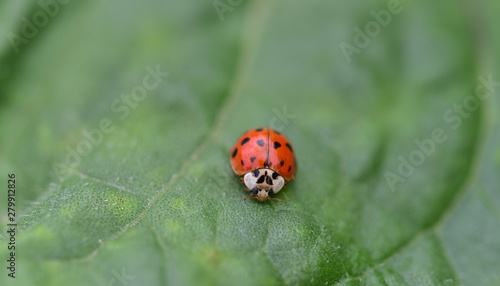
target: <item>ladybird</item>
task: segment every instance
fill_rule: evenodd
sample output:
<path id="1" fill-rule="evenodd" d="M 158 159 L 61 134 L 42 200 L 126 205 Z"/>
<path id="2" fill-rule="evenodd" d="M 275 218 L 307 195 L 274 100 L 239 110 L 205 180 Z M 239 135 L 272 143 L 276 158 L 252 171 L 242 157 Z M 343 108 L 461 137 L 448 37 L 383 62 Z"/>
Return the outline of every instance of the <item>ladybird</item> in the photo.
<path id="1" fill-rule="evenodd" d="M 241 176 L 241 180 L 247 187 L 247 191 L 251 191 L 250 196 L 245 199 L 254 198 L 262 202 L 268 200 L 277 200 L 282 202 L 282 200 L 275 198 L 271 198 L 272 194 L 277 194 L 282 188 L 286 184 L 294 179 L 296 173 L 297 167 L 293 148 L 290 142 L 284 135 L 279 132 L 269 128 L 257 128 L 248 131 L 241 136 L 230 151 L 230 160 L 232 169 L 237 175 Z"/>

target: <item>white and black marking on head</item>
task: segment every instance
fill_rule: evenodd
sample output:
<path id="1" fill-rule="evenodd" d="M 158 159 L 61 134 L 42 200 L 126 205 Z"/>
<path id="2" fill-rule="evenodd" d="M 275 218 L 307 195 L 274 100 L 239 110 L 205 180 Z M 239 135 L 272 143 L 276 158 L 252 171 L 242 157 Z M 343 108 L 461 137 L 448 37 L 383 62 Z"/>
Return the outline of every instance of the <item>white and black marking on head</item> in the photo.
<path id="1" fill-rule="evenodd" d="M 244 182 L 248 189 L 252 191 L 252 193 L 249 198 L 255 198 L 262 202 L 271 199 L 270 196 L 277 193 L 281 190 L 285 183 L 284 179 L 276 172 L 268 168 L 261 168 L 245 174 L 244 178 Z"/>

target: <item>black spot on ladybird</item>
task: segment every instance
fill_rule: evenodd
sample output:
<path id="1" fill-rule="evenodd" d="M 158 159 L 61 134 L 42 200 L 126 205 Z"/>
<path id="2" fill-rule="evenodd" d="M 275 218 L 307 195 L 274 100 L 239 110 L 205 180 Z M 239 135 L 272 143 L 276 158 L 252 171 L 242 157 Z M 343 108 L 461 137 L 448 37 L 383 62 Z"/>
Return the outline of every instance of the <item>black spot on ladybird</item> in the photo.
<path id="1" fill-rule="evenodd" d="M 281 147 L 281 144 L 278 142 L 274 142 L 274 149 L 279 149 L 277 148 Z"/>
<path id="2" fill-rule="evenodd" d="M 242 140 L 241 145 L 243 145 L 247 143 L 249 140 L 250 142 L 250 138 L 246 137 L 246 138 Z"/>
<path id="3" fill-rule="evenodd" d="M 232 154 L 232 158 L 234 158 L 237 154 L 238 150 L 239 149 L 235 148 Z"/>
<path id="4" fill-rule="evenodd" d="M 266 177 L 266 183 L 269 185 L 273 185 L 273 183 L 271 177 Z"/>
<path id="5" fill-rule="evenodd" d="M 256 177 L 259 175 L 259 170 L 255 170 L 252 172 L 255 178 Z"/>
<path id="6" fill-rule="evenodd" d="M 274 172 L 273 171 L 272 178 L 275 179 L 278 177 L 278 173 Z"/>
<path id="7" fill-rule="evenodd" d="M 259 178 L 256 183 L 259 184 L 263 183 L 266 178 L 266 177 L 267 176 L 263 175 L 260 177 Z"/>
<path id="8" fill-rule="evenodd" d="M 263 130 L 263 128 L 256 128 L 255 131 L 259 132 Z"/>
<path id="9" fill-rule="evenodd" d="M 245 161 L 241 160 L 241 165 L 244 166 L 244 162 Z"/>
<path id="10" fill-rule="evenodd" d="M 290 172 L 292 167 L 290 166 L 289 165 L 288 172 Z"/>
<path id="11" fill-rule="evenodd" d="M 289 149 L 292 153 L 293 151 L 293 150 L 292 146 L 288 143 L 286 143 L 286 145 Z"/>
<path id="12" fill-rule="evenodd" d="M 281 159 L 280 164 L 283 168 L 284 163 L 283 159 L 282 161 Z"/>
<path id="13" fill-rule="evenodd" d="M 261 139 L 257 141 L 257 144 L 262 147 L 266 144 L 265 143 L 263 139 Z"/>
<path id="14" fill-rule="evenodd" d="M 252 163 L 255 161 L 256 157 L 251 157 L 250 160 Z"/>

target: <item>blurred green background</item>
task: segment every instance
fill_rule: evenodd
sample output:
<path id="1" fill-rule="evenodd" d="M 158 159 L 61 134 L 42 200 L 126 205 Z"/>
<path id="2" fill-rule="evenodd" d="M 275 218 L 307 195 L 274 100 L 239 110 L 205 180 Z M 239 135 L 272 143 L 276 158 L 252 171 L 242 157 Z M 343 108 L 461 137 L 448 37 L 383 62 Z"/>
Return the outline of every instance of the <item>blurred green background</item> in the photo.
<path id="1" fill-rule="evenodd" d="M 0 5 L 0 168 L 2 190 L 0 212 L 3 231 L 0 235 L 1 285 L 472 285 L 500 285 L 500 118 L 499 19 L 499 1 L 255 1 L 219 0 L 195 1 L 97 1 L 43 0 L 39 1 L 3 1 Z M 244 187 L 229 168 L 229 150 L 243 131 L 260 126 L 269 126 L 285 133 L 293 143 L 299 167 L 296 178 L 277 195 L 284 203 L 245 201 Z M 8 235 L 7 174 L 16 174 L 16 266 L 14 279 L 8 276 Z"/>

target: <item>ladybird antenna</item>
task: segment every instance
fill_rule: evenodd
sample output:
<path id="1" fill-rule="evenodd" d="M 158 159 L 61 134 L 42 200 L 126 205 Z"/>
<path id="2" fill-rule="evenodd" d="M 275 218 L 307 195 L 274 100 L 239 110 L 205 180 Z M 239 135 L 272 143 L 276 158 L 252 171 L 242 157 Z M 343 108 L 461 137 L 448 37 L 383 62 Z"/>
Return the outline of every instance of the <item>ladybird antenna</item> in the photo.
<path id="1" fill-rule="evenodd" d="M 250 198 L 258 199 L 257 198 L 257 197 L 251 195 L 251 196 L 248 197 L 243 200 L 245 201 Z"/>
<path id="2" fill-rule="evenodd" d="M 268 198 L 268 200 L 276 200 L 280 202 L 283 202 L 283 200 L 276 198 Z"/>

